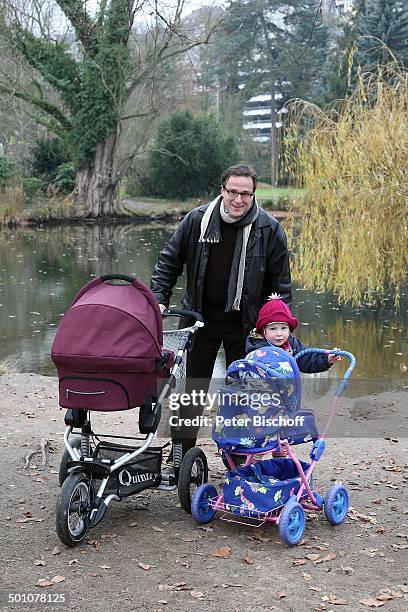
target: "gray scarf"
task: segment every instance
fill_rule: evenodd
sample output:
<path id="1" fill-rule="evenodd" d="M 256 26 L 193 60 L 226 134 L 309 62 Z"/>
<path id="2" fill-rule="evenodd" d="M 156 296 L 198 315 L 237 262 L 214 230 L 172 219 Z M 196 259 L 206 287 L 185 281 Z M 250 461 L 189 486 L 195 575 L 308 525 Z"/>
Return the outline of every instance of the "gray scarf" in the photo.
<path id="1" fill-rule="evenodd" d="M 243 286 L 245 267 L 246 251 L 249 237 L 253 223 L 258 216 L 259 212 L 258 206 L 255 199 L 249 209 L 242 217 L 237 219 L 231 218 L 225 210 L 223 205 L 222 196 L 218 196 L 215 200 L 210 203 L 202 219 L 199 242 L 218 243 L 222 241 L 221 232 L 221 219 L 228 223 L 234 224 L 238 228 L 236 242 L 230 274 L 225 312 L 229 312 L 235 310 L 240 310 L 240 305 Z"/>

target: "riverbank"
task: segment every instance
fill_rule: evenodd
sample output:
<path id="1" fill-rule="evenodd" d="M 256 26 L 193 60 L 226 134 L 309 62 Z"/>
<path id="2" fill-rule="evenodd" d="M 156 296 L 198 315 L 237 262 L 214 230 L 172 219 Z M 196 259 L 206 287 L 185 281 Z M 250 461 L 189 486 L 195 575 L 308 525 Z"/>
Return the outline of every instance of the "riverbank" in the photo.
<path id="1" fill-rule="evenodd" d="M 84 215 L 76 211 L 68 198 L 54 198 L 28 208 L 14 207 L 13 202 L 5 204 L 0 201 L 0 227 L 26 227 L 42 225 L 67 224 L 73 224 L 91 220 Z M 205 199 L 196 199 L 184 201 L 142 197 L 132 198 L 125 197 L 120 201 L 117 216 L 100 219 L 104 222 L 128 222 L 134 220 L 141 221 L 170 220 L 179 220 L 192 209 L 207 202 Z M 288 188 L 275 188 L 266 187 L 259 190 L 260 194 L 257 201 L 276 218 L 283 218 L 287 216 L 291 202 L 304 197 L 304 190 L 299 190 Z"/>
<path id="2" fill-rule="evenodd" d="M 309 513 L 302 546 L 288 548 L 282 544 L 274 527 L 255 528 L 218 520 L 200 527 L 180 508 L 176 494 L 150 490 L 119 504 L 112 504 L 105 518 L 80 547 L 69 549 L 60 544 L 54 529 L 54 510 L 58 487 L 58 469 L 63 447 L 63 412 L 57 409 L 57 379 L 30 374 L 0 375 L 1 457 L 2 467 L 0 481 L 3 494 L 0 535 L 1 565 L 3 571 L 2 604 L 4 609 L 25 610 L 26 605 L 7 605 L 8 593 L 50 595 L 56 601 L 65 594 L 64 609 L 75 610 L 109 609 L 182 612 L 226 609 L 240 612 L 332 610 L 341 609 L 352 612 L 380 607 L 387 611 L 408 610 L 408 583 L 405 569 L 408 540 L 407 486 L 408 482 L 408 439 L 386 435 L 390 420 L 405 423 L 408 406 L 406 393 L 394 391 L 358 399 L 358 411 L 352 399 L 341 399 L 339 410 L 350 413 L 361 428 L 366 424 L 379 433 L 376 438 L 330 439 L 317 471 L 317 487 L 324 491 L 335 480 L 342 480 L 349 489 L 352 507 L 345 524 L 334 529 L 320 516 Z M 99 414 L 94 417 L 101 430 L 133 434 L 136 421 L 135 410 L 113 414 Z M 223 471 L 212 440 L 203 435 L 199 443 L 209 458 L 211 483 L 220 484 Z M 41 466 L 41 453 L 33 455 L 27 468 L 25 458 L 31 451 L 40 450 L 41 440 L 46 440 L 46 466 Z M 55 609 L 55 604 L 29 605 L 32 610 Z"/>

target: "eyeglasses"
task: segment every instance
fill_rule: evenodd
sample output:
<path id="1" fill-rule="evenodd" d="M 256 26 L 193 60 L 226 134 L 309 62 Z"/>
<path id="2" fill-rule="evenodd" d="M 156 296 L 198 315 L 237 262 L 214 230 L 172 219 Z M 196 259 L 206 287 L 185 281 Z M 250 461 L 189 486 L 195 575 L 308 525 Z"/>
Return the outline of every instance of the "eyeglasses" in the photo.
<path id="1" fill-rule="evenodd" d="M 236 199 L 239 195 L 243 201 L 247 201 L 251 199 L 253 197 L 254 193 L 246 192 L 239 192 L 233 189 L 227 189 L 224 185 L 223 188 L 227 193 L 230 197 L 232 199 Z"/>

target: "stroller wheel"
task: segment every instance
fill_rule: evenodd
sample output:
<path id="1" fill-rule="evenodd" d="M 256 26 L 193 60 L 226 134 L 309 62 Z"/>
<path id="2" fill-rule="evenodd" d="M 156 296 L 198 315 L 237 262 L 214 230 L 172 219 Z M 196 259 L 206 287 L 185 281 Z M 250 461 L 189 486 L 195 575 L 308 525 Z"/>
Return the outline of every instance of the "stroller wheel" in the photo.
<path id="1" fill-rule="evenodd" d="M 326 518 L 331 525 L 340 525 L 346 518 L 349 506 L 349 495 L 347 489 L 341 484 L 335 484 L 327 491 L 324 502 L 324 511 Z"/>
<path id="2" fill-rule="evenodd" d="M 62 486 L 57 499 L 56 510 L 56 528 L 57 534 L 62 543 L 71 547 L 76 545 L 84 539 L 90 528 L 90 517 L 91 505 L 93 494 L 93 488 L 89 477 L 83 473 L 77 473 L 68 475 Z"/>
<path id="3" fill-rule="evenodd" d="M 282 540 L 289 545 L 295 545 L 300 541 L 303 535 L 306 521 L 304 509 L 298 502 L 290 502 L 285 505 L 281 513 L 279 523 L 279 533 Z"/>
<path id="4" fill-rule="evenodd" d="M 182 507 L 186 512 L 191 513 L 191 501 L 195 491 L 200 485 L 207 482 L 208 478 L 208 467 L 206 455 L 201 449 L 195 447 L 188 450 L 182 461 L 179 474 L 178 483 L 178 488 L 179 500 Z"/>
<path id="5" fill-rule="evenodd" d="M 62 486 L 69 474 L 67 468 L 67 463 L 72 460 L 70 454 L 66 448 L 61 459 L 59 470 L 59 483 L 60 487 Z M 71 443 L 72 446 L 79 449 L 81 442 L 80 437 L 76 437 Z"/>
<path id="6" fill-rule="evenodd" d="M 209 483 L 207 483 L 200 486 L 195 492 L 192 500 L 191 511 L 193 517 L 198 523 L 202 524 L 210 522 L 215 517 L 216 510 L 209 505 L 209 499 L 219 496 L 215 487 Z"/>

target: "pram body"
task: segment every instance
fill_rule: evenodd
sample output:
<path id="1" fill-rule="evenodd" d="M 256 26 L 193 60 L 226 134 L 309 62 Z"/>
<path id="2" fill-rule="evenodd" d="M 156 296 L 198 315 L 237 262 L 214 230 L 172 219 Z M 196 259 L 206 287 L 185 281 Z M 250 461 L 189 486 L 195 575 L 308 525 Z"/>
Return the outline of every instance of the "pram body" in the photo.
<path id="1" fill-rule="evenodd" d="M 324 499 L 320 493 L 313 490 L 313 471 L 325 448 L 325 435 L 335 412 L 335 400 L 347 386 L 347 382 L 355 363 L 354 356 L 344 351 L 335 352 L 350 359 L 350 366 L 337 389 L 329 418 L 323 435 L 319 435 L 313 412 L 301 409 L 301 381 L 296 359 L 307 351 L 329 352 L 322 349 L 307 349 L 294 357 L 277 346 L 254 350 L 245 359 L 234 362 L 227 370 L 226 386 L 218 392 L 220 399 L 218 412 L 213 429 L 213 437 L 229 470 L 225 475 L 221 494 L 210 484 L 201 485 L 193 496 L 192 513 L 197 522 L 207 522 L 213 519 L 217 511 L 223 510 L 223 519 L 238 522 L 245 518 L 259 526 L 268 521 L 278 524 L 281 537 L 289 545 L 296 544 L 302 537 L 305 525 L 305 508 L 311 510 L 323 510 L 331 524 L 339 524 L 345 519 L 348 508 L 348 493 L 341 483 L 331 488 Z M 310 461 L 301 461 L 295 454 L 293 446 L 311 442 Z M 272 458 L 262 460 L 268 453 Z"/>
<path id="2" fill-rule="evenodd" d="M 53 343 L 51 354 L 59 375 L 59 404 L 66 409 L 64 443 L 66 449 L 60 465 L 59 478 L 61 489 L 57 500 L 56 513 L 57 534 L 65 545 L 74 546 L 83 540 L 89 530 L 101 521 L 110 503 L 121 500 L 148 488 L 167 490 L 179 489 L 180 502 L 186 511 L 190 511 L 192 486 L 207 482 L 208 470 L 205 455 L 200 449 L 194 449 L 181 462 L 181 455 L 175 448 L 175 474 L 162 470 L 162 446 L 151 446 L 160 421 L 163 402 L 174 385 L 180 389 L 184 384 L 186 353 L 193 335 L 203 324 L 200 314 L 186 311 L 166 310 L 166 316 L 190 316 L 196 322 L 190 328 L 163 333 L 162 314 L 152 293 L 140 280 L 122 275 L 106 275 L 95 279 L 83 287 L 62 319 Z M 102 434 L 93 431 L 90 416 L 96 412 L 108 413 L 139 408 L 139 436 Z M 79 437 L 73 438 L 73 431 L 79 432 Z"/>

